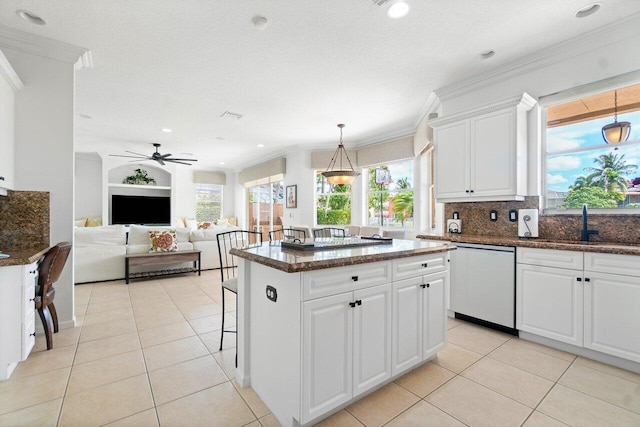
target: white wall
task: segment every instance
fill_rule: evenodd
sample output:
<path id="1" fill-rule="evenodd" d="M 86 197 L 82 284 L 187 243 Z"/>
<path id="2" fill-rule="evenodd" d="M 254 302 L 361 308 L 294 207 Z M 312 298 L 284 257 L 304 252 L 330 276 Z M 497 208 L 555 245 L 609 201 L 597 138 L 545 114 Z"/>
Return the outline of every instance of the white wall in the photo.
<path id="1" fill-rule="evenodd" d="M 50 239 L 52 244 L 62 241 L 73 241 L 74 197 L 74 68 L 73 64 L 26 53 L 10 48 L 2 48 L 5 55 L 26 86 L 16 94 L 15 146 L 15 189 L 25 191 L 50 191 Z M 70 257 L 62 274 L 56 285 L 56 305 L 60 326 L 64 328 L 74 326 L 73 283 L 73 259 Z"/>
<path id="2" fill-rule="evenodd" d="M 284 226 L 299 225 L 304 225 L 313 226 L 315 220 L 314 201 L 314 190 L 315 180 L 314 171 L 311 167 L 311 152 L 307 149 L 289 153 L 286 157 L 287 170 L 284 177 L 284 186 L 297 185 L 297 208 L 286 208 L 285 204 L 283 223 Z"/>
<path id="3" fill-rule="evenodd" d="M 75 158 L 75 218 L 101 217 L 102 213 L 102 202 L 101 181 L 102 160 L 97 153 L 76 153 Z"/>

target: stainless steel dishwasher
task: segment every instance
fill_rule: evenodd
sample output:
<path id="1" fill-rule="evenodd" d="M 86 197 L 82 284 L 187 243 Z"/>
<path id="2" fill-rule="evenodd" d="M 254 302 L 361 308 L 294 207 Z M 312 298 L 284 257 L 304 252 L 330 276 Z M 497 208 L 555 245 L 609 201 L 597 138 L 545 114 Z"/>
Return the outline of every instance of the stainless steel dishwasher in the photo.
<path id="1" fill-rule="evenodd" d="M 456 317 L 480 323 L 515 334 L 518 333 L 515 329 L 515 247 L 457 243 L 457 250 L 451 252 L 451 263 L 450 302 L 451 310 L 456 313 Z"/>

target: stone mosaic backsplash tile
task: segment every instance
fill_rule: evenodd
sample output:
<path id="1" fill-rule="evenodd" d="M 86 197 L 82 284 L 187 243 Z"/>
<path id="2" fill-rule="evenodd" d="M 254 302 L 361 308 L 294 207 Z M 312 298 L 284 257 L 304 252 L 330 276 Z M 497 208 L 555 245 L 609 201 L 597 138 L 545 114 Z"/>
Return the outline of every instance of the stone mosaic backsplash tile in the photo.
<path id="1" fill-rule="evenodd" d="M 37 191 L 9 191 L 7 196 L 0 196 L 0 250 L 12 249 L 16 250 L 49 246 L 50 226 L 50 197 L 49 192 Z"/>
<path id="2" fill-rule="evenodd" d="M 502 237 L 517 237 L 518 229 L 518 222 L 509 222 L 508 213 L 510 209 L 539 209 L 539 197 L 535 197 L 526 197 L 524 201 L 445 203 L 445 220 L 453 218 L 453 212 L 458 212 L 462 223 L 462 234 L 479 235 Z M 604 214 L 598 214 L 588 213 L 588 228 L 598 230 L 599 234 L 590 236 L 590 241 L 599 242 L 615 242 L 627 244 L 640 244 L 640 215 Z M 545 214 L 539 216 L 539 239 L 579 241 L 582 228 L 582 214 Z M 494 222 L 489 219 L 491 210 L 496 210 L 499 218 Z"/>

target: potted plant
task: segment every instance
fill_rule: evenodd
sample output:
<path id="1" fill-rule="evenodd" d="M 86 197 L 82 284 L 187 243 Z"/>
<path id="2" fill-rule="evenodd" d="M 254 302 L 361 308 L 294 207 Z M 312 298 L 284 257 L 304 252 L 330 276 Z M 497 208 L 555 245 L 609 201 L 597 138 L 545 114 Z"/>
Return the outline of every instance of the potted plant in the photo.
<path id="1" fill-rule="evenodd" d="M 123 180 L 123 184 L 147 185 L 156 185 L 156 182 L 154 178 L 148 176 L 147 171 L 140 169 L 135 169 L 135 174 L 128 176 Z"/>

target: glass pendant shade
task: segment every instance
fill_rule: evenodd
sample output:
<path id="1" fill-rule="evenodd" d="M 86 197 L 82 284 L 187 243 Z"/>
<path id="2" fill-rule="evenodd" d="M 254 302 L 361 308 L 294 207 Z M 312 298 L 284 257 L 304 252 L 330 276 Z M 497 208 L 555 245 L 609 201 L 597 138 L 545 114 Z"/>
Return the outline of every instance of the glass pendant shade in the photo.
<path id="1" fill-rule="evenodd" d="M 602 135 L 605 142 L 609 144 L 613 143 L 617 143 L 624 142 L 628 139 L 630 134 L 631 126 L 630 122 L 617 122 L 617 90 L 614 93 L 614 122 L 603 126 L 602 131 Z"/>
<path id="2" fill-rule="evenodd" d="M 345 125 L 343 124 L 336 125 L 340 128 L 340 140 L 339 145 L 332 158 L 326 171 L 322 173 L 329 183 L 335 185 L 342 185 L 351 184 L 356 177 L 360 175 L 360 173 L 354 170 L 347 153 L 343 145 L 342 134 L 342 130 Z M 350 168 L 343 167 L 343 158 L 345 158 Z"/>

